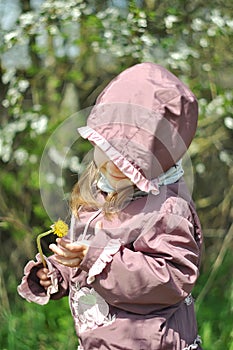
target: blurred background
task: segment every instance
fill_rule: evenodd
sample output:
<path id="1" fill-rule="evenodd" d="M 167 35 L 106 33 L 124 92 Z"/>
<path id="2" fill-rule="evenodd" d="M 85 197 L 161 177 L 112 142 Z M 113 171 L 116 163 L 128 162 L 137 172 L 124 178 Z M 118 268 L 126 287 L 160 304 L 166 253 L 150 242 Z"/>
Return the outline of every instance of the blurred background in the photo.
<path id="1" fill-rule="evenodd" d="M 94 104 L 96 97 L 112 78 L 124 69 L 139 62 L 150 61 L 164 65 L 188 85 L 198 98 L 200 115 L 197 133 L 189 152 L 192 162 L 194 177 L 193 195 L 203 227 L 205 241 L 200 278 L 194 291 L 199 329 L 205 350 L 233 350 L 233 249 L 232 206 L 233 190 L 232 186 L 233 170 L 232 148 L 233 120 L 232 60 L 233 54 L 233 0 L 195 0 L 191 1 L 179 0 L 97 1 L 69 0 L 65 1 L 45 0 L 0 0 L 0 52 L 1 56 L 0 77 L 0 263 L 0 350 L 26 350 L 30 349 L 49 350 L 76 349 L 78 344 L 69 310 L 67 299 L 52 302 L 43 307 L 28 303 L 18 296 L 16 288 L 20 282 L 25 264 L 36 252 L 35 237 L 51 225 L 51 220 L 43 205 L 40 192 L 39 173 L 40 161 L 48 139 L 71 115 Z M 67 197 L 81 170 L 81 160 L 90 147 L 85 141 L 77 140 L 72 154 L 67 155 L 65 164 L 62 146 L 58 152 L 48 152 L 52 165 L 62 167 L 62 177 L 58 178 L 52 173 L 48 175 L 48 184 L 53 188 L 64 187 L 64 178 Z M 47 245 L 52 238 L 44 241 L 44 249 L 47 253 Z"/>

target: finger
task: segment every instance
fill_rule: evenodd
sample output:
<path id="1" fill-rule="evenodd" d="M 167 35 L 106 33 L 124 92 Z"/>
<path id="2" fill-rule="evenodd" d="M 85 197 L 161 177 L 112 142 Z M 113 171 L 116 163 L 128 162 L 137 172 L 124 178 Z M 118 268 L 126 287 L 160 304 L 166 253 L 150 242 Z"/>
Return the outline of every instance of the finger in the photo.
<path id="1" fill-rule="evenodd" d="M 63 250 L 57 245 L 53 243 L 49 245 L 49 249 L 53 251 L 54 254 L 60 255 L 62 256 L 64 251 L 65 250 Z"/>
<path id="2" fill-rule="evenodd" d="M 61 257 L 68 258 L 73 258 L 77 257 L 77 253 L 79 253 L 79 250 L 78 252 L 74 251 L 73 252 L 65 248 L 59 246 L 55 244 L 50 244 L 49 247 L 54 253 L 55 254 Z"/>
<path id="3" fill-rule="evenodd" d="M 43 288 L 48 288 L 51 284 L 51 280 L 45 280 L 47 281 L 41 280 L 40 281 L 41 286 L 45 287 Z"/>
<path id="4" fill-rule="evenodd" d="M 61 257 L 57 257 L 57 255 L 55 258 L 57 262 L 65 266 L 74 268 L 75 267 L 79 267 L 79 266 L 81 262 L 83 260 L 77 257 L 73 259 L 66 259 Z"/>
<path id="5" fill-rule="evenodd" d="M 71 243 L 66 241 L 59 238 L 56 240 L 60 247 L 61 246 L 63 248 L 68 250 L 68 251 L 76 253 L 76 252 L 80 252 L 86 249 L 87 247 L 87 246 L 83 244 Z"/>
<path id="6" fill-rule="evenodd" d="M 48 278 L 48 276 L 49 270 L 46 268 L 41 268 L 43 269 L 38 270 L 36 274 L 39 279 L 44 279 L 44 280 Z"/>
<path id="7" fill-rule="evenodd" d="M 70 252 L 68 250 L 61 247 L 60 246 L 53 243 L 54 244 L 50 244 L 49 247 L 55 254 L 66 257 L 66 254 Z"/>

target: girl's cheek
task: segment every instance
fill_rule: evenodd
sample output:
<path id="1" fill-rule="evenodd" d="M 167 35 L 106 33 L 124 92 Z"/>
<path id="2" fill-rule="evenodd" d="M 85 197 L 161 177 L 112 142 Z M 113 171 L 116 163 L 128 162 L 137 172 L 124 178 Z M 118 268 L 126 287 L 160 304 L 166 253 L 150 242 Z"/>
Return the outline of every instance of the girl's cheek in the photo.
<path id="1" fill-rule="evenodd" d="M 105 153 L 101 151 L 98 147 L 95 147 L 94 150 L 94 160 L 96 164 L 96 165 L 99 169 L 104 166 L 105 163 L 109 161 L 109 159 L 105 154 Z"/>
<path id="2" fill-rule="evenodd" d="M 106 163 L 106 170 L 110 172 L 112 174 L 118 176 L 122 178 L 126 178 L 126 177 L 119 169 L 112 161 L 110 161 Z"/>

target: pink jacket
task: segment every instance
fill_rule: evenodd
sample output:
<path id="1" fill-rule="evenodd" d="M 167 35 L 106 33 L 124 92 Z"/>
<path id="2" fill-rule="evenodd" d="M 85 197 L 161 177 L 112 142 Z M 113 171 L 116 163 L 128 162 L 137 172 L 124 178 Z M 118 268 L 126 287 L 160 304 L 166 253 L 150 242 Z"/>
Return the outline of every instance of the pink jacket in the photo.
<path id="1" fill-rule="evenodd" d="M 162 174 L 179 160 L 189 145 L 195 132 L 197 117 L 197 106 L 195 97 L 179 80 L 162 67 L 149 63 L 144 63 L 130 68 L 113 80 L 100 96 L 88 120 L 87 126 L 79 129 L 81 135 L 96 143 L 137 186 L 142 191 L 120 213 L 111 220 L 107 220 L 100 210 L 95 212 L 80 211 L 80 220 L 74 220 L 70 233 L 77 241 L 82 239 L 85 231 L 85 238 L 90 246 L 87 254 L 78 269 L 67 268 L 58 264 L 52 256 L 48 259 L 53 280 L 53 286 L 47 294 L 39 284 L 35 273 L 41 266 L 40 261 L 28 263 L 22 283 L 18 288 L 18 292 L 29 301 L 45 304 L 51 299 L 57 299 L 69 294 L 70 306 L 80 344 L 80 349 L 91 350 L 145 350 L 182 350 L 201 349 L 198 334 L 191 292 L 199 274 L 202 235 L 199 221 L 192 201 L 182 178 L 174 183 L 162 183 Z M 97 229 L 95 224 L 100 221 L 103 227 Z"/>

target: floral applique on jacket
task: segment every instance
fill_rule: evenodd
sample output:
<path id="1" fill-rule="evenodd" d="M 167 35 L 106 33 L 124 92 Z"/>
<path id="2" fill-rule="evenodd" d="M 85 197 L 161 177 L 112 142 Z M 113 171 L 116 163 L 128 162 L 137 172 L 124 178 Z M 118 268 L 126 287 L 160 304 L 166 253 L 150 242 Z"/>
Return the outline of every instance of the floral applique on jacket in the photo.
<path id="1" fill-rule="evenodd" d="M 111 316 L 109 310 L 109 306 L 105 300 L 92 288 L 83 287 L 79 289 L 76 287 L 72 287 L 70 295 L 70 303 L 73 314 L 75 320 L 75 324 L 78 326 L 80 333 L 102 326 L 111 324 L 115 320 L 115 316 Z"/>

